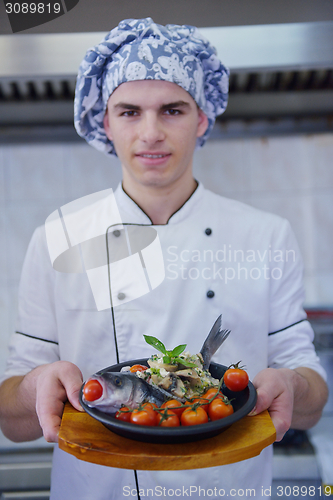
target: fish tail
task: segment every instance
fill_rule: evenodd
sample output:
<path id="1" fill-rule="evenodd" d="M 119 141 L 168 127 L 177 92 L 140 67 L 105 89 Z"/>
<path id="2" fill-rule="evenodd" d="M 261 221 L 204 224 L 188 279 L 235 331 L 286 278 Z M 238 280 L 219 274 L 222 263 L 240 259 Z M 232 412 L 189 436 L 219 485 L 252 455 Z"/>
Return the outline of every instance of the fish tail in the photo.
<path id="1" fill-rule="evenodd" d="M 222 330 L 222 313 L 217 319 L 214 324 L 209 333 L 202 347 L 200 352 L 202 356 L 203 360 L 203 367 L 205 370 L 208 369 L 211 359 L 213 355 L 219 348 L 224 341 L 226 339 L 230 332 L 229 330 Z"/>

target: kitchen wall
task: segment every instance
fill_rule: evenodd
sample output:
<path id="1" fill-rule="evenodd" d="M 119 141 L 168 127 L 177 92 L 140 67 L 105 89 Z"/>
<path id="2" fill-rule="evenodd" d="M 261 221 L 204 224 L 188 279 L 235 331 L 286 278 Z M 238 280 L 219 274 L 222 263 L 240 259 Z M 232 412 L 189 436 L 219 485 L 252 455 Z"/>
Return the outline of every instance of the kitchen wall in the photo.
<path id="1" fill-rule="evenodd" d="M 237 199 L 261 209 L 273 212 L 289 219 L 298 239 L 304 259 L 305 268 L 306 306 L 333 305 L 333 134 L 320 135 L 242 139 L 208 142 L 205 148 L 196 153 L 194 169 L 196 178 L 201 179 L 205 186 L 220 194 Z M 36 226 L 42 224 L 50 213 L 65 203 L 90 193 L 110 187 L 116 187 L 120 179 L 120 170 L 117 158 L 108 158 L 84 143 L 10 145 L 0 147 L 0 371 L 4 368 L 8 337 L 14 329 L 17 303 L 17 290 L 23 259 L 31 234 Z"/>

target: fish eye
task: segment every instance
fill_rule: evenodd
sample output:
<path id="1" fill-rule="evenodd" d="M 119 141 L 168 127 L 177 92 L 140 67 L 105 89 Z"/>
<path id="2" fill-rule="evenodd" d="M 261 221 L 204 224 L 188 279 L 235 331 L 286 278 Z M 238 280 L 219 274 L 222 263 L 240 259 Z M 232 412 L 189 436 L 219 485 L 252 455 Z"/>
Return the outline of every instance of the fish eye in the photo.
<path id="1" fill-rule="evenodd" d="M 120 377 L 115 377 L 114 381 L 115 385 L 120 386 L 122 385 L 122 381 L 121 381 Z"/>

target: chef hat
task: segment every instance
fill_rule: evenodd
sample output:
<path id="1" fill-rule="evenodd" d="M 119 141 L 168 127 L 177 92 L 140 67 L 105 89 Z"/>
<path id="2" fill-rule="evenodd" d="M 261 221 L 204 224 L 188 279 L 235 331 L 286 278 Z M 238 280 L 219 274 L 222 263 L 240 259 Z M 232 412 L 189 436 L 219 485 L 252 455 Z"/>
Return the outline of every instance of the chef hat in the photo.
<path id="1" fill-rule="evenodd" d="M 229 72 L 221 63 L 217 57 L 215 48 L 205 39 L 195 27 L 189 26 L 170 25 L 164 26 L 154 23 L 151 18 L 137 20 L 133 19 L 124 20 L 106 36 L 100 44 L 88 51 L 80 66 L 77 79 L 74 106 L 74 117 L 75 127 L 79 135 L 97 149 L 108 154 L 116 154 L 112 142 L 107 138 L 103 125 L 103 120 L 109 98 L 112 93 L 121 83 L 138 80 L 162 80 L 176 83 L 188 92 L 207 116 L 209 124 L 205 134 L 197 140 L 197 145 L 202 147 L 213 127 L 216 116 L 223 113 L 227 105 Z"/>

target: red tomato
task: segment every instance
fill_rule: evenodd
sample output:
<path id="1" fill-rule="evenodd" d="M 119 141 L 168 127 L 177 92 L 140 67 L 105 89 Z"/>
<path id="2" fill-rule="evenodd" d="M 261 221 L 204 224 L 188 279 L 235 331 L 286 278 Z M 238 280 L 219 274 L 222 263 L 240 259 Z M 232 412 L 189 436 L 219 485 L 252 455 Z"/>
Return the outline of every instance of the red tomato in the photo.
<path id="1" fill-rule="evenodd" d="M 148 367 L 143 365 L 137 364 L 136 364 L 132 366 L 131 365 L 130 372 L 134 373 L 138 371 L 142 372 L 148 369 Z"/>
<path id="2" fill-rule="evenodd" d="M 98 399 L 102 396 L 103 392 L 103 390 L 102 386 L 98 380 L 94 379 L 91 379 L 86 382 L 84 386 L 83 391 L 84 396 L 87 401 L 94 401 Z"/>
<path id="3" fill-rule="evenodd" d="M 180 419 L 181 415 L 185 409 L 185 406 L 180 402 L 175 399 L 171 399 L 162 404 L 161 408 L 170 408 Z"/>
<path id="4" fill-rule="evenodd" d="M 157 422 L 159 426 L 166 427 L 177 427 L 180 425 L 180 421 L 178 416 L 171 410 L 167 408 L 165 408 L 163 412 L 157 412 Z"/>
<path id="5" fill-rule="evenodd" d="M 231 415 L 234 411 L 232 405 L 229 403 L 225 403 L 222 399 L 218 398 L 215 398 L 210 404 L 208 410 L 208 414 L 211 420 L 214 421 L 225 417 Z"/>
<path id="6" fill-rule="evenodd" d="M 199 405 L 207 412 L 208 412 L 209 400 L 207 398 L 201 397 L 200 398 L 196 398 L 192 400 L 191 401 L 192 404 L 195 403 Z"/>
<path id="7" fill-rule="evenodd" d="M 216 398 L 222 398 L 223 396 L 220 391 L 219 393 L 217 388 L 211 388 L 207 390 L 202 397 L 206 399 L 211 399 L 217 394 Z M 218 395 L 217 393 L 218 391 Z"/>
<path id="8" fill-rule="evenodd" d="M 125 407 L 120 408 L 114 417 L 120 420 L 128 422 L 130 421 L 131 413 L 132 413 L 128 407 L 124 406 Z"/>
<path id="9" fill-rule="evenodd" d="M 143 409 L 147 409 L 154 410 L 158 408 L 157 404 L 149 402 L 142 404 L 141 407 Z"/>
<path id="10" fill-rule="evenodd" d="M 226 387 L 232 391 L 236 392 L 241 391 L 247 387 L 249 381 L 249 377 L 246 371 L 240 368 L 236 367 L 237 368 L 229 368 L 224 374 L 223 380 Z"/>
<path id="11" fill-rule="evenodd" d="M 156 412 L 149 408 L 145 408 L 147 409 L 137 409 L 132 411 L 134 412 L 131 412 L 130 422 L 133 423 L 140 425 L 149 426 L 156 426 L 157 424 L 157 419 Z"/>
<path id="12" fill-rule="evenodd" d="M 181 424 L 185 426 L 188 426 L 202 424 L 208 422 L 208 416 L 205 410 L 200 406 L 195 409 L 193 409 L 190 407 L 184 410 L 181 417 Z"/>

